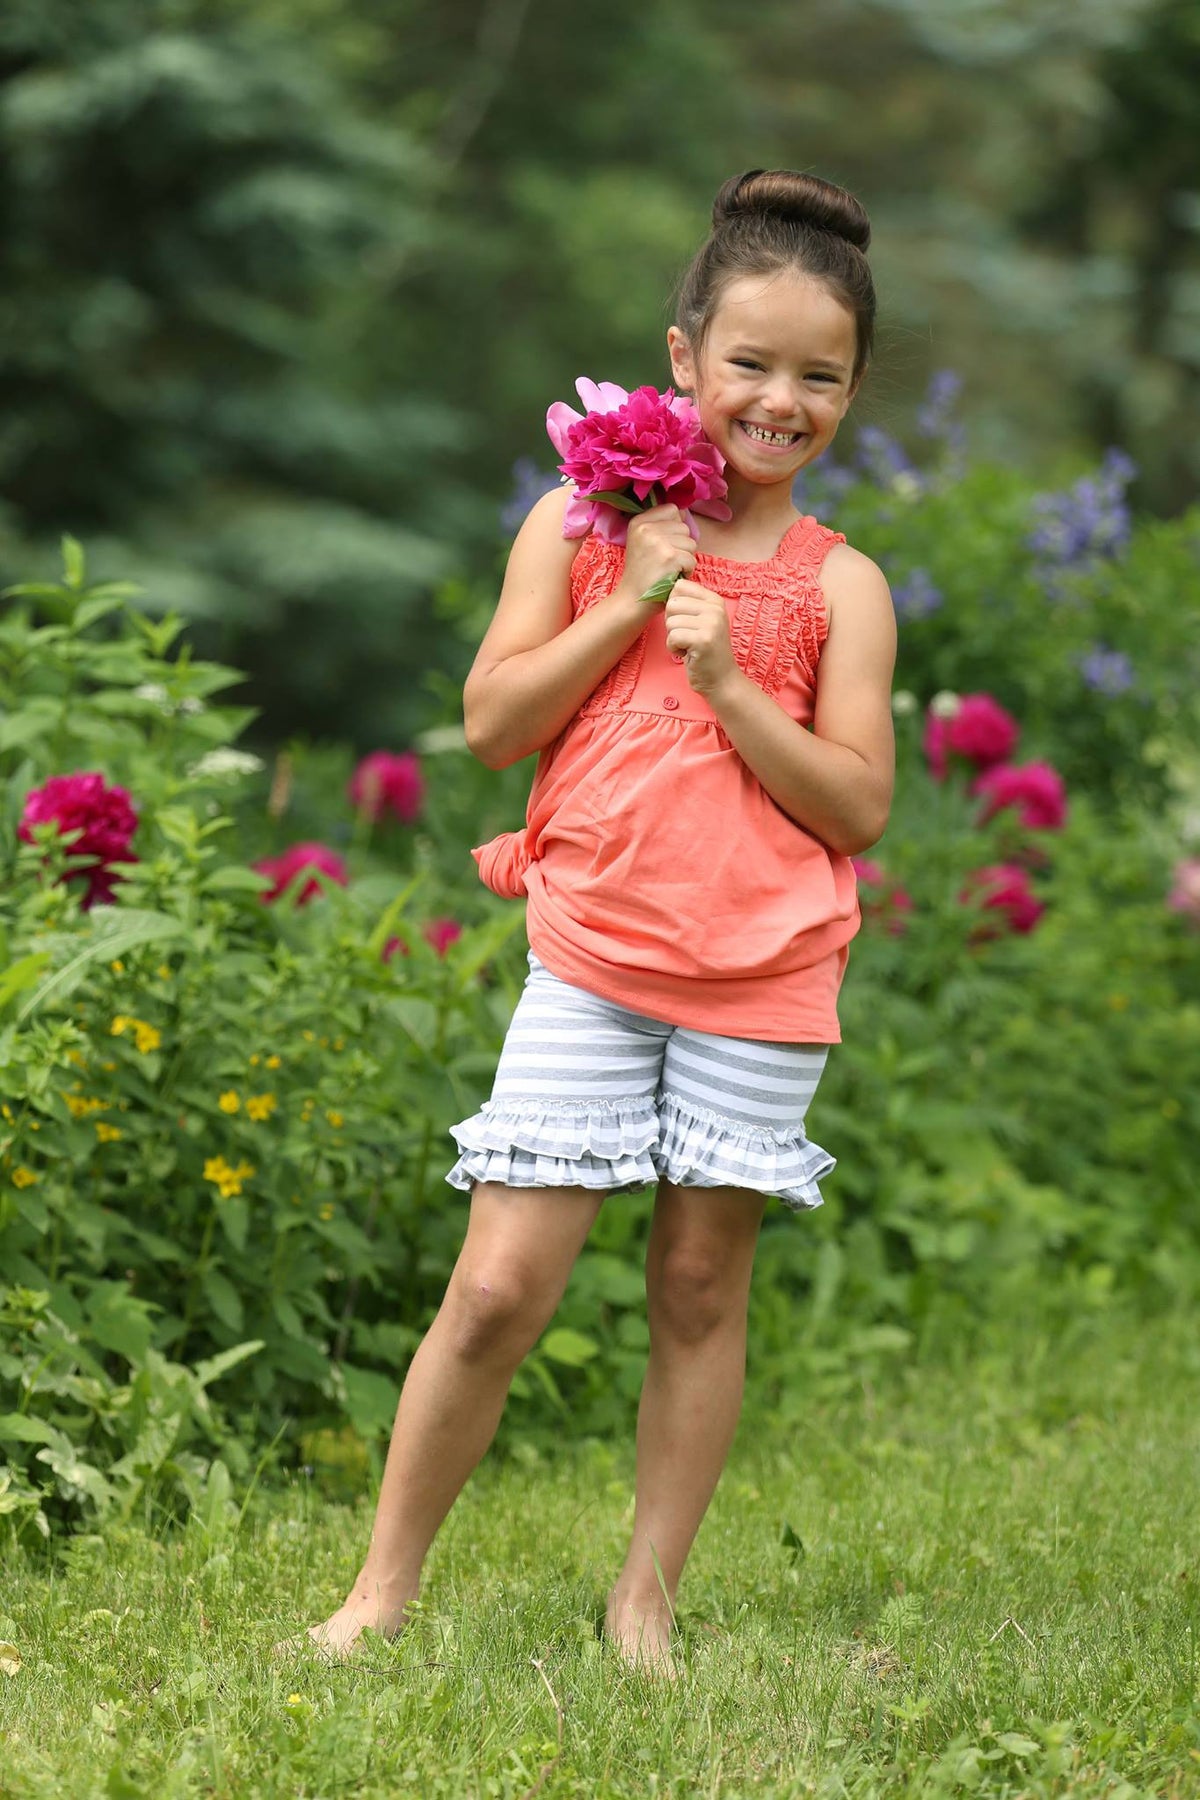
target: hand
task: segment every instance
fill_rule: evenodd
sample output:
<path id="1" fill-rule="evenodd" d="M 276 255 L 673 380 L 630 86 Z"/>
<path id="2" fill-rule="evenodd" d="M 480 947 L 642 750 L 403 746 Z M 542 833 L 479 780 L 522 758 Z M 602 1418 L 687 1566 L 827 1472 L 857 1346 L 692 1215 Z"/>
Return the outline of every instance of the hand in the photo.
<path id="1" fill-rule="evenodd" d="M 732 650 L 726 601 L 723 597 L 683 577 L 677 581 L 665 604 L 664 616 L 667 629 L 667 647 L 673 653 L 686 653 L 685 671 L 692 689 L 708 696 L 740 672 Z"/>
<path id="2" fill-rule="evenodd" d="M 658 581 L 678 575 L 690 575 L 695 565 L 695 543 L 679 508 L 673 505 L 662 505 L 630 518 L 627 535 L 624 571 L 619 585 L 634 599 L 639 600 Z"/>

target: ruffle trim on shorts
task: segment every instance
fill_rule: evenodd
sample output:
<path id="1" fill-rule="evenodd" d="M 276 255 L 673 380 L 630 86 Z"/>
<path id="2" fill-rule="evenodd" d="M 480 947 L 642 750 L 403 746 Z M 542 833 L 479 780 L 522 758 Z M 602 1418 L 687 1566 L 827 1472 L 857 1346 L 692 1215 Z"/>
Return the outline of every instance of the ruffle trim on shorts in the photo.
<path id="1" fill-rule="evenodd" d="M 664 1092 L 660 1103 L 661 1137 L 655 1160 L 659 1173 L 677 1185 L 696 1187 L 733 1185 L 776 1197 L 794 1211 L 811 1210 L 823 1204 L 817 1181 L 836 1166 L 836 1159 L 823 1148 L 809 1141 L 802 1127 L 776 1129 L 751 1125 L 690 1104 L 679 1096 Z"/>
<path id="2" fill-rule="evenodd" d="M 535 1101 L 485 1102 L 480 1111 L 450 1130 L 462 1154 L 445 1179 L 456 1188 L 468 1191 L 476 1180 L 518 1187 L 578 1186 L 610 1192 L 633 1191 L 653 1184 L 663 1175 L 677 1185 L 698 1187 L 737 1186 L 778 1198 L 793 1211 L 811 1210 L 823 1204 L 817 1181 L 837 1165 L 833 1155 L 808 1140 L 802 1127 L 778 1130 L 734 1121 L 666 1092 L 657 1107 L 652 1100 Z"/>
<path id="3" fill-rule="evenodd" d="M 450 1129 L 462 1154 L 445 1179 L 456 1188 L 469 1190 L 475 1180 L 520 1187 L 580 1186 L 605 1191 L 636 1190 L 655 1183 L 659 1175 L 652 1154 L 659 1133 L 656 1112 L 652 1099 L 560 1101 L 539 1105 L 536 1101 L 485 1102 L 479 1112 Z"/>

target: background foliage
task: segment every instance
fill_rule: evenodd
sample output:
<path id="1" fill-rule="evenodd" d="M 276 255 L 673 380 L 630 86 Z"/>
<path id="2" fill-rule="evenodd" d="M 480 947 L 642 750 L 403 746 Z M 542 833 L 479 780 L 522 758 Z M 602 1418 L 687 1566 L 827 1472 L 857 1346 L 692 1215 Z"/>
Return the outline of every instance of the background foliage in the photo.
<path id="1" fill-rule="evenodd" d="M 733 170 L 755 165 L 811 167 L 862 192 L 873 218 L 884 328 L 876 367 L 856 408 L 859 421 L 911 439 L 928 376 L 946 365 L 962 371 L 975 441 L 983 452 L 1044 477 L 1064 459 L 1122 444 L 1139 463 L 1138 505 L 1172 516 L 1196 493 L 1200 324 L 1192 111 L 1200 72 L 1200 26 L 1190 0 L 1090 0 L 1087 7 L 1008 0 L 774 0 L 734 13 L 714 0 L 654 0 L 622 19 L 531 0 L 155 0 L 155 4 L 12 0 L 0 25 L 0 397 L 0 580 L 51 575 L 59 532 L 85 536 L 96 572 L 142 580 L 151 607 L 185 612 L 201 652 L 247 670 L 259 735 L 406 742 L 438 713 L 424 671 L 450 662 L 430 599 L 445 575 L 491 569 L 495 512 L 518 454 L 549 464 L 540 421 L 581 370 L 627 382 L 667 378 L 661 344 L 668 290 L 705 226 L 713 190 Z"/>
<path id="2" fill-rule="evenodd" d="M 0 1260 L 8 1287 L 0 1322 L 1 1509 L 29 1531 L 133 1506 L 207 1504 L 208 1485 L 268 1454 L 338 1461 L 386 1435 L 403 1366 L 438 1304 L 462 1235 L 463 1201 L 442 1180 L 454 1154 L 447 1129 L 485 1099 L 525 966 L 521 911 L 479 887 L 465 847 L 520 819 L 530 768 L 486 772 L 464 751 L 454 684 L 424 745 L 424 809 L 411 826 L 350 811 L 351 751 L 293 749 L 269 767 L 228 755 L 249 716 L 219 701 L 235 673 L 194 656 L 176 617 L 155 621 L 118 588 L 88 585 L 79 547 L 68 541 L 64 581 L 12 596 L 0 633 L 0 756 L 9 796 L 0 839 Z M 1189 1300 L 1200 1275 L 1200 1224 L 1193 1199 L 1200 1110 L 1188 1073 L 1200 1052 L 1200 911 L 1167 907 L 1173 876 L 1200 842 L 1196 517 L 1134 522 L 1111 469 L 1051 495 L 1006 468 L 962 466 L 947 405 L 921 465 L 878 436 L 867 467 L 832 466 L 820 474 L 856 541 L 894 567 L 901 632 L 898 795 L 843 994 L 843 1033 L 808 1123 L 840 1158 L 823 1211 L 801 1222 L 772 1207 L 763 1234 L 750 1324 L 759 1392 L 782 1402 L 797 1374 L 836 1392 L 913 1344 L 963 1343 L 978 1315 Z M 606 1203 L 553 1325 L 519 1372 L 502 1440 L 630 1426 L 647 1350 L 642 1268 L 649 1207 L 626 1196 Z M 1061 830 L 1031 831 L 1007 808 L 985 823 L 964 771 L 935 782 L 921 747 L 927 700 L 987 684 L 1019 721 L 1017 761 L 1048 760 L 1067 776 L 1068 814 Z M 26 794 L 51 772 L 100 766 L 133 794 L 141 819 L 113 904 L 82 909 L 67 845 L 17 839 Z M 247 862 L 314 836 L 342 842 L 350 874 L 263 904 L 271 883 Z M 973 871 L 1017 861 L 1045 910 L 1032 932 L 1008 932 L 968 889 Z M 484 579 L 445 586 L 437 610 L 445 630 L 473 642 L 491 600 Z M 464 928 L 454 942 L 424 934 L 449 916 Z"/>

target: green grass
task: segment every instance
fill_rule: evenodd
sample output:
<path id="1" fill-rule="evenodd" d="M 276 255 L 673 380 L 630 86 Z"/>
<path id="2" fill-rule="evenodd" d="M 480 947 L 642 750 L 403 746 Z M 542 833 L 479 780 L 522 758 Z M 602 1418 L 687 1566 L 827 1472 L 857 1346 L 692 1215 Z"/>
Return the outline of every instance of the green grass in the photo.
<path id="1" fill-rule="evenodd" d="M 269 1643 L 339 1600 L 363 1545 L 368 1512 L 331 1502 L 302 1482 L 249 1508 L 217 1506 L 210 1523 L 161 1536 L 133 1527 L 68 1544 L 55 1570 L 10 1554 L 0 1588 L 0 1633 L 21 1651 L 21 1668 L 0 1680 L 0 1793 L 15 1800 L 214 1796 L 734 1796 L 1200 1795 L 1199 1540 L 1200 1359 L 1189 1326 L 1098 1322 L 1054 1342 L 1016 1342 L 956 1369 L 909 1369 L 850 1398 L 807 1401 L 802 1370 L 772 1419 L 748 1410 L 679 1595 L 682 1680 L 672 1688 L 625 1669 L 595 1640 L 593 1619 L 622 1555 L 631 1515 L 632 1447 L 589 1443 L 483 1463 L 435 1544 L 420 1614 L 396 1646 L 376 1642 L 359 1665 L 273 1664 Z"/>

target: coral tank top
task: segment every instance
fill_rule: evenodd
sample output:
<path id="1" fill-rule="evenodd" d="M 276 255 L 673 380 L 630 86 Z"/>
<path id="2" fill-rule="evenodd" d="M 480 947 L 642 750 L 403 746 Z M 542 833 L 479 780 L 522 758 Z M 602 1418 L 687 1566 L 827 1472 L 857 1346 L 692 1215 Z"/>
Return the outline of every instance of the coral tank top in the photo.
<path id="1" fill-rule="evenodd" d="M 499 896 L 527 898 L 528 943 L 546 967 L 562 979 L 652 1018 L 722 1035 L 785 1042 L 838 1043 L 837 997 L 860 916 L 852 864 L 783 812 L 735 750 L 705 698 L 688 686 L 681 657 L 668 652 L 664 612 L 656 607 L 646 627 L 538 759 L 524 827 L 473 850 L 482 881 Z M 727 600 L 733 651 L 742 670 L 802 726 L 812 726 L 819 655 L 829 624 L 818 572 L 828 550 L 846 539 L 805 516 L 793 523 L 770 560 L 746 563 L 698 552 L 693 579 Z M 611 592 L 623 571 L 624 549 L 589 535 L 572 565 L 571 598 L 575 617 Z"/>

